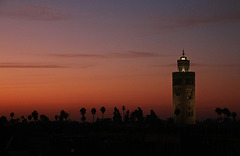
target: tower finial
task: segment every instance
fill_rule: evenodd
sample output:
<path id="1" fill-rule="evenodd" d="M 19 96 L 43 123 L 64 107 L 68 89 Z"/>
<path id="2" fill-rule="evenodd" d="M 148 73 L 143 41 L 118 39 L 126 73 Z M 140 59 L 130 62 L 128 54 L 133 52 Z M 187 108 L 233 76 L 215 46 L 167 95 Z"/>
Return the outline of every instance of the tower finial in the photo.
<path id="1" fill-rule="evenodd" d="M 183 52 L 182 55 L 184 56 L 185 55 L 184 50 L 183 48 Z"/>

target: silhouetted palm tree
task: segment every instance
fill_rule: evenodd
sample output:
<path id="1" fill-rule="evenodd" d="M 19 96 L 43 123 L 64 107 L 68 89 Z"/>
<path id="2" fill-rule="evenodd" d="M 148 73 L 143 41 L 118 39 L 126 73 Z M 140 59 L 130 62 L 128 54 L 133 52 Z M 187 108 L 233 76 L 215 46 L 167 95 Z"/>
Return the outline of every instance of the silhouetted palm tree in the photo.
<path id="1" fill-rule="evenodd" d="M 223 112 L 223 110 L 218 107 L 215 109 L 215 111 L 218 115 L 218 121 L 222 121 L 222 119 L 221 115 Z"/>
<path id="2" fill-rule="evenodd" d="M 55 120 L 57 121 L 59 117 L 58 115 L 55 115 Z"/>
<path id="3" fill-rule="evenodd" d="M 38 113 L 35 109 L 32 113 L 32 116 L 35 122 L 38 120 Z"/>
<path id="4" fill-rule="evenodd" d="M 10 113 L 10 115 L 12 121 L 15 114 L 13 113 L 14 112 Z"/>
<path id="5" fill-rule="evenodd" d="M 102 119 L 103 121 L 105 111 L 106 111 L 105 107 L 101 107 L 100 111 L 101 111 L 102 115 Z"/>
<path id="6" fill-rule="evenodd" d="M 69 116 L 69 114 L 63 110 L 61 110 L 59 117 L 59 119 L 60 121 L 67 120 Z"/>
<path id="7" fill-rule="evenodd" d="M 69 119 L 69 115 L 66 111 L 65 114 L 64 118 L 65 120 Z"/>
<path id="8" fill-rule="evenodd" d="M 84 116 L 83 114 L 81 119 L 84 123 L 86 119 L 85 115 Z"/>
<path id="9" fill-rule="evenodd" d="M 85 108 L 82 108 L 81 107 L 80 112 L 82 116 L 81 120 L 84 122 L 86 119 L 85 115 L 86 113 L 86 109 Z"/>
<path id="10" fill-rule="evenodd" d="M 84 115 L 86 114 L 86 109 L 84 108 L 83 107 L 80 111 L 81 114 Z"/>
<path id="11" fill-rule="evenodd" d="M 224 115 L 224 117 L 226 117 L 227 113 L 228 115 L 229 109 L 225 108 L 222 110 L 222 112 Z"/>
<path id="12" fill-rule="evenodd" d="M 231 117 L 231 113 L 228 108 L 224 108 L 223 110 L 224 118 L 225 116 L 224 121 L 225 123 L 226 121 L 226 123 L 230 121 L 230 118 L 228 117 Z"/>
<path id="13" fill-rule="evenodd" d="M 93 116 L 93 123 L 94 121 L 94 115 L 96 114 L 96 110 L 97 109 L 93 108 L 92 107 L 91 112 Z"/>
<path id="14" fill-rule="evenodd" d="M 232 115 L 233 114 L 229 111 L 227 111 L 227 114 L 226 114 L 229 119 Z"/>
<path id="15" fill-rule="evenodd" d="M 222 113 L 222 108 L 221 110 L 218 106 L 215 110 L 215 111 L 218 115 L 220 117 Z"/>

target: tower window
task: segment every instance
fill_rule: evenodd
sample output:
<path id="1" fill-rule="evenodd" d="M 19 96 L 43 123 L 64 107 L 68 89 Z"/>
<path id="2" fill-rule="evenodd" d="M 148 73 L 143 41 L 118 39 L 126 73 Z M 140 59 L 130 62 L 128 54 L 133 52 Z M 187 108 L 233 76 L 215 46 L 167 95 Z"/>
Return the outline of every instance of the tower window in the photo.
<path id="1" fill-rule="evenodd" d="M 186 90 L 187 98 L 188 100 L 192 99 L 193 90 L 192 89 L 188 89 Z"/>

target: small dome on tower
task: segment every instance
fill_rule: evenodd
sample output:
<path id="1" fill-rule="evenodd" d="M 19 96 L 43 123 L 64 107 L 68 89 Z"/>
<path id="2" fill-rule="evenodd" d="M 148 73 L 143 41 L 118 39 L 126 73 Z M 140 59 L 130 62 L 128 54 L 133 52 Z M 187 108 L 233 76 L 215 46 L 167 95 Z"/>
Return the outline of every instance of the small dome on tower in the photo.
<path id="1" fill-rule="evenodd" d="M 184 50 L 183 48 L 183 52 L 181 58 L 180 56 L 180 60 L 187 60 L 187 57 L 185 55 Z"/>

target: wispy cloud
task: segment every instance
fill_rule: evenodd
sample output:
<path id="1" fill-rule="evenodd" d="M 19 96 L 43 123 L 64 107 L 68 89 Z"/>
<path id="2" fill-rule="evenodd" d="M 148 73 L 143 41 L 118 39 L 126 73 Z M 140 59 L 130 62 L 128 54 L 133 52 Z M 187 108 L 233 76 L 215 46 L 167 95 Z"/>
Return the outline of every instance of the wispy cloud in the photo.
<path id="1" fill-rule="evenodd" d="M 151 66 L 156 67 L 176 67 L 178 65 L 173 63 L 171 64 L 163 64 L 155 65 L 157 64 Z"/>
<path id="2" fill-rule="evenodd" d="M 191 63 L 192 66 L 197 67 L 214 67 L 229 68 L 236 67 L 240 67 L 240 64 L 238 63 L 233 64 L 235 63 L 218 64 L 211 64 L 197 63 Z"/>
<path id="3" fill-rule="evenodd" d="M 104 58 L 105 56 L 104 55 L 92 54 L 51 54 L 51 56 L 61 57 L 72 58 Z"/>
<path id="4" fill-rule="evenodd" d="M 195 67 L 200 68 L 198 67 L 209 68 L 216 68 L 214 67 L 219 68 L 217 67 L 225 68 L 240 67 L 240 64 L 214 64 L 198 63 L 191 63 L 190 67 Z M 165 64 L 153 65 L 151 66 L 158 67 L 177 67 L 177 63 L 172 63 L 170 64 Z"/>
<path id="5" fill-rule="evenodd" d="M 127 51 L 129 52 L 117 53 L 110 53 L 108 56 L 112 58 L 138 58 L 153 57 L 159 57 L 160 55 L 156 53 L 148 52 L 132 51 Z"/>
<path id="6" fill-rule="evenodd" d="M 72 17 L 72 15 L 64 13 L 64 12 L 58 9 L 53 8 L 45 7 L 30 5 L 22 5 L 15 8 L 9 8 L 4 10 L 0 10 L 0 17 L 11 18 L 17 19 L 34 20 L 53 21 L 57 21 L 71 19 Z"/>
<path id="7" fill-rule="evenodd" d="M 234 12 L 230 12 L 223 14 L 219 15 L 215 15 L 211 16 L 212 15 L 206 16 L 190 16 L 192 15 L 187 16 L 183 16 L 167 17 L 169 18 L 163 17 L 156 17 L 150 18 L 148 19 L 156 23 L 155 28 L 162 30 L 172 30 L 186 28 L 194 28 L 203 25 L 208 25 L 213 24 L 211 25 L 222 23 L 229 23 L 240 22 L 240 11 L 236 11 Z"/>
<path id="8" fill-rule="evenodd" d="M 165 57 L 168 55 L 161 55 L 156 53 L 148 52 L 132 51 L 129 51 L 125 52 L 113 52 L 100 55 L 101 54 L 51 54 L 51 56 L 59 57 L 74 58 L 138 58 L 155 57 Z"/>
<path id="9" fill-rule="evenodd" d="M 67 68 L 68 66 L 57 65 L 51 64 L 44 64 L 38 63 L 40 64 L 36 63 L 0 63 L 0 68 Z"/>

